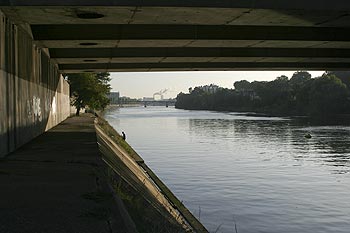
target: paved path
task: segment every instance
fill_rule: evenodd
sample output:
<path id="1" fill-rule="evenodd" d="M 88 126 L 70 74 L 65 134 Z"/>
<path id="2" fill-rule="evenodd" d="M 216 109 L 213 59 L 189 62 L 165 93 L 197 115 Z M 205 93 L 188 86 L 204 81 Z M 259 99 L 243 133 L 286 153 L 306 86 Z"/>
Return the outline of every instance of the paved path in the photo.
<path id="1" fill-rule="evenodd" d="M 5 159 L 0 161 L 0 233 L 7 233 L 70 233 L 82 233 L 127 232 L 121 219 L 113 197 L 106 185 L 106 180 L 103 173 L 105 166 L 100 158 L 100 154 L 98 149 L 92 115 L 83 115 L 83 116 L 70 118 L 32 141 L 10 155 Z"/>

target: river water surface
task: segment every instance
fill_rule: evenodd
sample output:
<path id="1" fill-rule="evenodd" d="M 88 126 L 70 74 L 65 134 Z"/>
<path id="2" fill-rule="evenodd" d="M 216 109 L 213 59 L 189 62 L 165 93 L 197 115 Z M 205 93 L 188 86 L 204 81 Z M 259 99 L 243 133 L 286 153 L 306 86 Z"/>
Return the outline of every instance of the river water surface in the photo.
<path id="1" fill-rule="evenodd" d="M 236 232 L 235 225 L 238 233 L 264 232 L 269 233 L 289 233 L 294 232 L 317 233 L 350 232 L 350 126 L 343 125 L 331 126 L 316 126 L 309 123 L 286 118 L 271 118 L 247 116 L 236 113 L 223 113 L 204 111 L 190 111 L 161 107 L 135 107 L 129 108 L 109 109 L 104 116 L 118 132 L 125 131 L 127 140 L 161 179 L 211 232 Z M 307 139 L 303 136 L 309 132 L 313 138 Z"/>

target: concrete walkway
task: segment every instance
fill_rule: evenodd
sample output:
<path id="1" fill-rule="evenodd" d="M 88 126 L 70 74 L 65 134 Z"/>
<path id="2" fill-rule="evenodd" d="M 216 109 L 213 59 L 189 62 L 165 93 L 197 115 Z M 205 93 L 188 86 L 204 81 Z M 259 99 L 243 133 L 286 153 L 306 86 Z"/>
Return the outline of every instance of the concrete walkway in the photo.
<path id="1" fill-rule="evenodd" d="M 115 204 L 115 200 L 106 183 L 104 164 L 100 157 L 100 153 L 98 149 L 92 115 L 83 115 L 83 116 L 70 118 L 8 156 L 6 159 L 0 160 L 0 233 L 10 233 L 65 233 L 69 232 L 76 233 L 85 233 L 92 232 L 96 233 L 127 232 L 125 225 L 121 219 L 121 214 Z"/>

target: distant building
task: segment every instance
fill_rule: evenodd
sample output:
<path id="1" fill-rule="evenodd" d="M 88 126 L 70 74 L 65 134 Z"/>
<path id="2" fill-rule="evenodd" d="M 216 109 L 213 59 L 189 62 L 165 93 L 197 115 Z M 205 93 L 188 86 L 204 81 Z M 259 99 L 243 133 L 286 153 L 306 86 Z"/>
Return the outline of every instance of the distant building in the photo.
<path id="1" fill-rule="evenodd" d="M 252 100 L 260 99 L 260 98 L 254 90 L 250 89 L 242 89 L 238 90 L 235 90 L 235 91 L 238 95 L 248 97 Z"/>
<path id="2" fill-rule="evenodd" d="M 143 97 L 143 101 L 153 101 L 156 100 L 152 97 Z"/>
<path id="3" fill-rule="evenodd" d="M 110 104 L 119 104 L 120 95 L 119 92 L 110 92 L 108 96 L 109 100 L 110 100 Z"/>
<path id="4" fill-rule="evenodd" d="M 218 91 L 220 87 L 216 85 L 212 84 L 208 85 L 207 85 L 199 87 L 201 89 L 205 92 L 210 93 L 212 94 L 217 92 Z"/>

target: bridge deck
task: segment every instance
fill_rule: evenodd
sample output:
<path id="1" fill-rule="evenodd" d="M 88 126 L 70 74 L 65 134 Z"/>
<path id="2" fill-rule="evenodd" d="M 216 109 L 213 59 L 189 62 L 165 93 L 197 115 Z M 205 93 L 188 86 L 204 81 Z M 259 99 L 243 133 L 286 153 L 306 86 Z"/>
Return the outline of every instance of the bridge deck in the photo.
<path id="1" fill-rule="evenodd" d="M 112 228 L 123 231 L 124 225 L 120 217 L 118 209 L 114 209 L 112 202 L 114 201 L 111 194 L 106 186 L 103 170 L 104 164 L 100 158 L 92 116 L 87 116 L 70 118 L 51 130 L 40 136 L 0 162 L 0 182 L 1 186 L 0 197 L 0 232 L 102 232 L 112 232 Z"/>
<path id="2" fill-rule="evenodd" d="M 45 48 L 63 73 L 98 72 L 181 71 L 254 70 L 347 70 L 350 66 L 350 5 L 348 0 L 337 0 L 336 2 L 328 0 L 296 0 L 292 1 L 284 0 L 277 1 L 269 0 L 232 0 L 202 1 L 154 0 L 143 1 L 135 0 L 95 0 L 51 1 L 35 0 L 31 1 L 19 0 L 0 0 L 0 9 L 4 17 L 17 25 L 26 25 L 23 30 L 19 27 L 19 33 L 29 32 L 38 48 Z M 10 23 L 4 19 L 0 20 L 5 28 L 11 29 Z"/>

